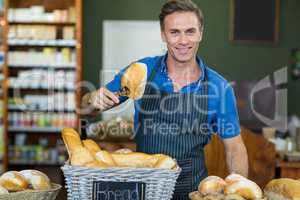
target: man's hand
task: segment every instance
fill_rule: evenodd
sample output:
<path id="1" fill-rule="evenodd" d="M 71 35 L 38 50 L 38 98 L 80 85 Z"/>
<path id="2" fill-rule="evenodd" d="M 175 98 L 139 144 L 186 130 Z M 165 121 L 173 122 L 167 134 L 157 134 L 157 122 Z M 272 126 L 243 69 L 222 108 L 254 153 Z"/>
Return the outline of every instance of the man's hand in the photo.
<path id="1" fill-rule="evenodd" d="M 111 108 L 119 104 L 119 101 L 118 96 L 104 87 L 101 87 L 101 88 L 86 95 L 85 95 L 84 99 L 86 106 L 90 106 L 95 110 L 102 112 Z"/>
<path id="2" fill-rule="evenodd" d="M 225 148 L 226 160 L 228 169 L 230 173 L 237 173 L 246 177 L 248 176 L 248 160 L 247 151 L 242 139 L 243 138 L 239 135 L 233 138 L 225 139 L 223 141 Z"/>

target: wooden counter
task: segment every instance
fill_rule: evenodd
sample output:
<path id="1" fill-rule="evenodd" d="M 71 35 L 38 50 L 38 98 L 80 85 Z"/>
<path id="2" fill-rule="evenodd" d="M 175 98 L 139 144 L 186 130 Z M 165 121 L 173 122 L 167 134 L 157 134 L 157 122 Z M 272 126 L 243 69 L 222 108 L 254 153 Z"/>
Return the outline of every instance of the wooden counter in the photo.
<path id="1" fill-rule="evenodd" d="M 279 168 L 280 177 L 283 178 L 287 178 L 300 179 L 300 162 L 295 162 L 281 161 L 277 161 L 277 168 Z"/>

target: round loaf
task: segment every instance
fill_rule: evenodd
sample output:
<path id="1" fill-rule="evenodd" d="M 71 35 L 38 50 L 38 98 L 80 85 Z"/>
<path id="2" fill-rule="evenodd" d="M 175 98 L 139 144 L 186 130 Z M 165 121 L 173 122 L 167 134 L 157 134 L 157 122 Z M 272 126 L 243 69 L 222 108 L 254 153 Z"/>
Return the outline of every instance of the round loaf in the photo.
<path id="1" fill-rule="evenodd" d="M 11 171 L 4 173 L 0 178 L 0 185 L 5 188 L 9 191 L 20 191 L 24 190 L 28 188 L 28 183 L 23 175 L 16 171 Z"/>
<path id="2" fill-rule="evenodd" d="M 224 189 L 226 185 L 226 182 L 221 178 L 217 176 L 208 176 L 207 178 L 203 179 L 200 183 L 198 187 L 198 191 L 203 195 L 213 194 L 217 193 L 221 193 Z"/>
<path id="3" fill-rule="evenodd" d="M 27 182 L 28 182 L 30 187 L 35 190 L 46 190 L 51 189 L 51 184 L 49 179 L 47 175 L 39 171 L 35 170 L 24 170 L 19 172 L 25 177 Z"/>
<path id="4" fill-rule="evenodd" d="M 230 184 L 225 187 L 224 192 L 225 195 L 236 194 L 242 196 L 243 198 L 250 199 L 261 199 L 263 195 L 262 196 L 262 191 L 258 185 L 250 180 L 246 179 L 238 181 L 237 181 Z"/>

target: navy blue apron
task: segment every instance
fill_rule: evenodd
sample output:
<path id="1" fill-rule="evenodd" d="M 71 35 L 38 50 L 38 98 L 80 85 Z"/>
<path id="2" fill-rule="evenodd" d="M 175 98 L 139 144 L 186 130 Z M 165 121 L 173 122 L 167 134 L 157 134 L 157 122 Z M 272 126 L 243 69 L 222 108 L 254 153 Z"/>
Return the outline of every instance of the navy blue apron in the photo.
<path id="1" fill-rule="evenodd" d="M 200 94 L 190 93 L 161 93 L 157 87 L 152 83 L 160 66 L 161 60 L 160 58 L 151 74 L 147 82 L 144 94 L 141 101 L 139 116 L 139 125 L 135 139 L 137 146 L 137 151 L 152 154 L 162 153 L 170 156 L 176 159 L 182 171 L 177 181 L 173 197 L 174 200 L 188 200 L 188 193 L 196 190 L 201 180 L 207 176 L 203 148 L 208 143 L 209 139 L 207 123 L 207 115 L 205 111 L 207 111 L 207 84 L 203 84 Z"/>

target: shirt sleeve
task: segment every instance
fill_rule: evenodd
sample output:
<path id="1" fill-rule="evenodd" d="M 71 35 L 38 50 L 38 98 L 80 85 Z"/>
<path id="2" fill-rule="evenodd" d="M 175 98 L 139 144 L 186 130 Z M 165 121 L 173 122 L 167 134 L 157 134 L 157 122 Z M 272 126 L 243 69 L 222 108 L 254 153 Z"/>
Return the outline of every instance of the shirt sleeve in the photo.
<path id="1" fill-rule="evenodd" d="M 236 136 L 240 134 L 240 126 L 235 96 L 233 88 L 229 84 L 229 83 L 225 85 L 225 87 L 220 89 L 220 97 L 219 108 L 217 113 L 215 122 L 214 131 L 219 134 L 219 135 L 222 139 L 231 138 Z"/>
<path id="2" fill-rule="evenodd" d="M 114 76 L 114 79 L 110 81 L 110 82 L 105 85 L 106 88 L 112 92 L 118 92 L 121 88 L 121 79 L 126 69 L 126 67 L 124 68 Z M 119 96 L 120 103 L 121 103 L 127 100 L 128 98 L 129 97 L 122 96 L 120 98 Z"/>

